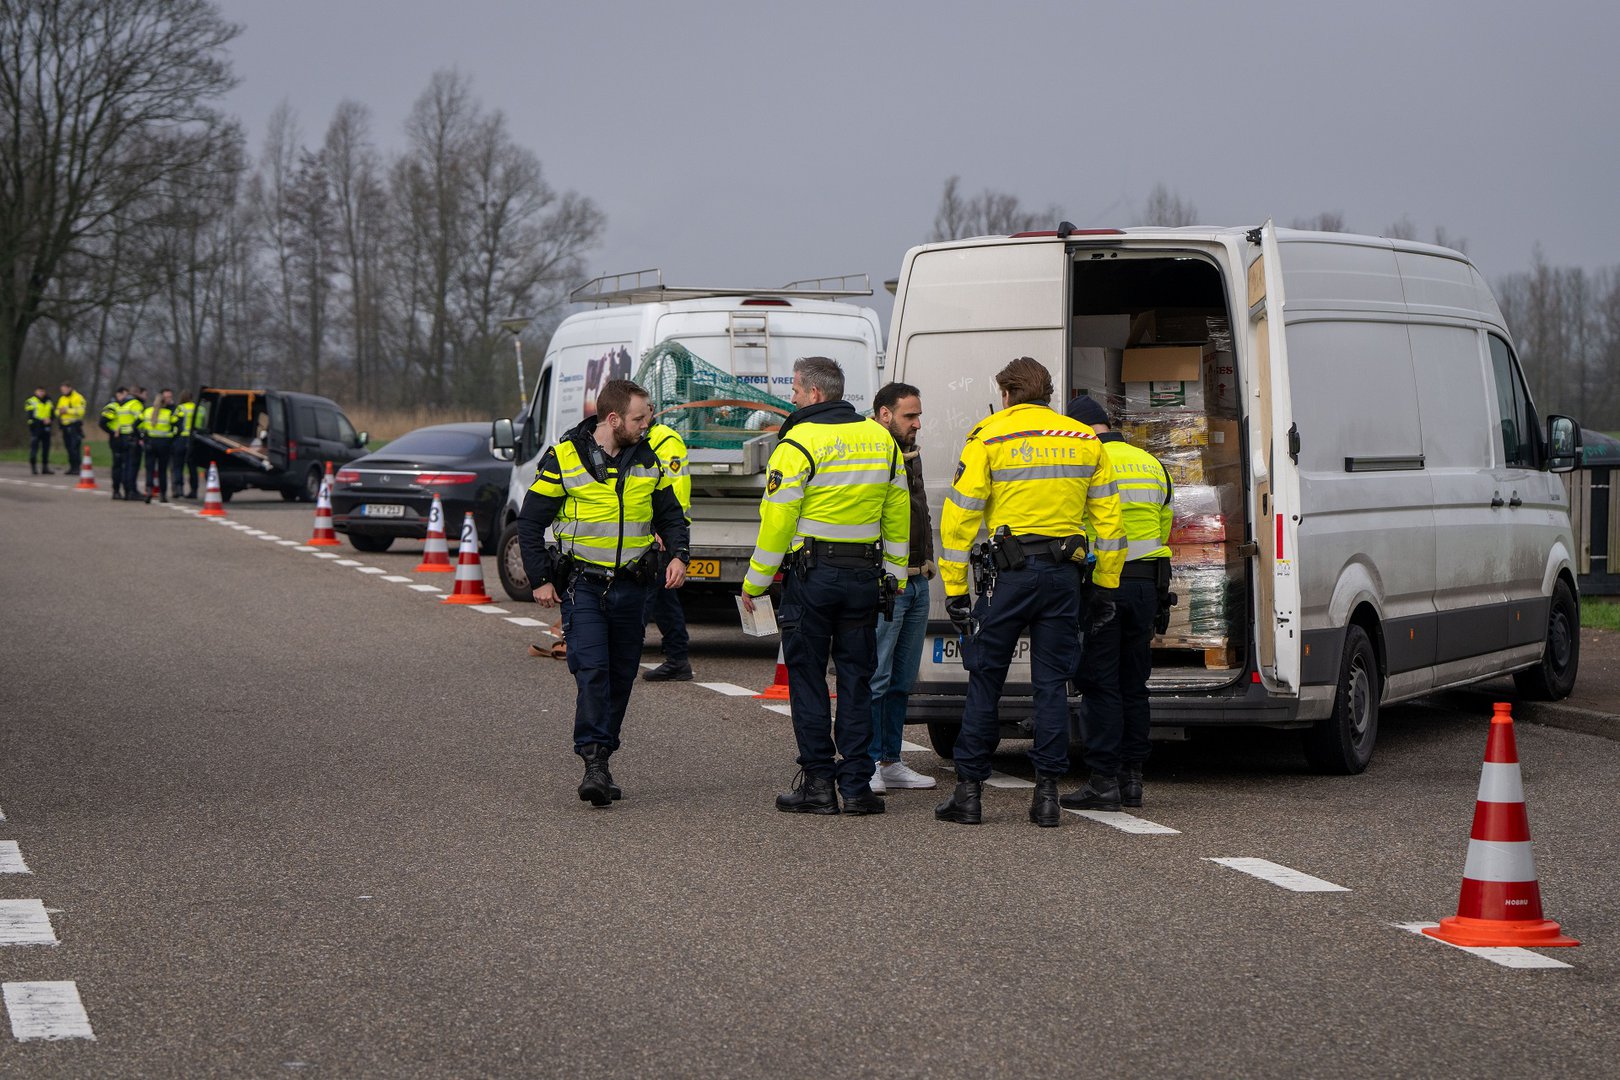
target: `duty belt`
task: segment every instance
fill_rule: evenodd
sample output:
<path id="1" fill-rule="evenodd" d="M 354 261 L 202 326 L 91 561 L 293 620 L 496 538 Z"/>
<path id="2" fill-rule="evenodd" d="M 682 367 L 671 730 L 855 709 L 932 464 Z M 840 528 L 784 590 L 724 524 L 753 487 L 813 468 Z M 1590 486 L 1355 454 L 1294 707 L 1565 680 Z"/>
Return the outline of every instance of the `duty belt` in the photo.
<path id="1" fill-rule="evenodd" d="M 1162 572 L 1161 567 L 1168 566 L 1168 560 L 1162 557 L 1151 558 L 1129 561 L 1123 567 L 1121 573 L 1121 579 L 1137 579 L 1154 581 L 1158 580 Z"/>
<path id="2" fill-rule="evenodd" d="M 1060 546 L 1063 542 L 1063 538 L 1032 534 L 1011 537 L 1021 545 L 1026 558 L 1042 557 L 1055 561 L 1062 561 L 1067 557 L 1060 551 Z"/>

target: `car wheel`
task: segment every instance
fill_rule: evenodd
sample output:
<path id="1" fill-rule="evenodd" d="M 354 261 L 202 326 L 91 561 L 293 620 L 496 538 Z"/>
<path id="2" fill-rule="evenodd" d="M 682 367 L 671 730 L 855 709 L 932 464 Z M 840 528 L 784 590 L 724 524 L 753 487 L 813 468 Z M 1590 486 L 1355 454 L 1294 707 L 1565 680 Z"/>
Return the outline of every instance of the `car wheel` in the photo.
<path id="1" fill-rule="evenodd" d="M 1580 646 L 1580 616 L 1578 599 L 1565 581 L 1559 580 L 1555 586 L 1551 602 L 1548 627 L 1543 656 L 1535 667 L 1515 673 L 1514 682 L 1520 694 L 1533 700 L 1552 701 L 1568 697 L 1573 690 L 1578 674 Z"/>
<path id="2" fill-rule="evenodd" d="M 324 473 L 320 467 L 311 468 L 306 474 L 302 486 L 297 495 L 298 500 L 312 503 L 317 501 Z"/>
<path id="3" fill-rule="evenodd" d="M 1366 630 L 1353 623 L 1347 628 L 1333 710 L 1329 716 L 1319 720 L 1304 733 L 1304 753 L 1311 767 L 1318 772 L 1345 775 L 1358 774 L 1365 770 L 1371 758 L 1376 738 L 1381 688 L 1376 656 Z"/>
<path id="4" fill-rule="evenodd" d="M 931 721 L 926 724 L 932 749 L 940 758 L 949 761 L 953 759 L 955 745 L 961 726 L 956 723 Z"/>
<path id="5" fill-rule="evenodd" d="M 358 551 L 369 553 L 379 553 L 387 551 L 394 541 L 395 537 L 352 533 L 347 534 L 351 545 Z"/>
<path id="6" fill-rule="evenodd" d="M 301 492 L 297 489 L 288 489 L 284 488 L 279 490 L 279 494 L 284 501 L 290 502 L 298 500 Z"/>
<path id="7" fill-rule="evenodd" d="M 235 493 L 235 489 L 222 488 L 220 494 L 222 502 L 229 502 Z"/>
<path id="8" fill-rule="evenodd" d="M 533 602 L 533 593 L 523 563 L 515 520 L 503 529 L 496 546 L 497 566 L 502 586 L 511 599 L 518 602 Z"/>

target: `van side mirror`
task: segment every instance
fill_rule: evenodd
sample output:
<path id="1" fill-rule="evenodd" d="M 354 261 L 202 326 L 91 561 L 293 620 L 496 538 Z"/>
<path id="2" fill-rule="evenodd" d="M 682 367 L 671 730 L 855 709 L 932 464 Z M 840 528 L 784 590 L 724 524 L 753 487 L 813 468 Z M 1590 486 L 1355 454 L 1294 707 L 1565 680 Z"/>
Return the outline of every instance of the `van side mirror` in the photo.
<path id="1" fill-rule="evenodd" d="M 1547 420 L 1547 467 L 1550 472 L 1559 473 L 1571 471 L 1580 465 L 1582 454 L 1582 446 L 1579 427 L 1574 420 L 1566 416 L 1552 415 Z"/>
<path id="2" fill-rule="evenodd" d="M 362 431 L 357 434 L 357 440 L 355 444 L 356 448 L 365 448 L 369 441 L 369 432 Z"/>
<path id="3" fill-rule="evenodd" d="M 510 418 L 504 418 L 493 421 L 491 437 L 494 448 L 509 460 L 515 451 L 516 441 L 513 422 Z"/>

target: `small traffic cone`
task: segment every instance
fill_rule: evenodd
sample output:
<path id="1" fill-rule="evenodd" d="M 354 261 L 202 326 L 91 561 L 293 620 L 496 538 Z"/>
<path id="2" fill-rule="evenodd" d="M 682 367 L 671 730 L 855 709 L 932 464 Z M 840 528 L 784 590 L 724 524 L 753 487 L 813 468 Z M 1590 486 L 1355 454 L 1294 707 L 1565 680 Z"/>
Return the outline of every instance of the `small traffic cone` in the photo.
<path id="1" fill-rule="evenodd" d="M 471 511 L 466 511 L 460 536 L 458 559 L 455 569 L 455 581 L 452 593 L 440 602 L 453 604 L 492 604 L 494 599 L 485 592 L 484 580 L 474 517 Z"/>
<path id="2" fill-rule="evenodd" d="M 83 450 L 81 468 L 75 490 L 95 490 L 97 486 L 94 478 L 91 453 L 90 449 L 87 447 Z"/>
<path id="3" fill-rule="evenodd" d="M 322 480 L 318 494 L 313 534 L 307 542 L 308 546 L 339 546 L 341 542 L 336 537 L 333 523 L 330 493 L 331 477 L 330 464 L 326 475 Z"/>
<path id="4" fill-rule="evenodd" d="M 427 534 L 422 561 L 415 568 L 415 572 L 455 572 L 456 567 L 452 565 L 448 557 L 448 549 L 441 498 L 435 493 L 431 507 Z"/>
<path id="5" fill-rule="evenodd" d="M 222 517 L 226 516 L 222 497 L 219 477 L 217 469 L 217 463 L 211 461 L 207 475 L 204 504 L 198 516 Z"/>
<path id="6" fill-rule="evenodd" d="M 770 700 L 789 700 L 789 677 L 782 646 L 780 643 L 773 684 L 759 694 L 753 696 L 757 699 Z"/>
<path id="7" fill-rule="evenodd" d="M 1457 914 L 1442 920 L 1438 927 L 1424 928 L 1423 933 L 1461 947 L 1527 947 L 1574 946 L 1581 943 L 1562 934 L 1558 923 L 1544 918 L 1535 868 L 1509 703 L 1496 703 L 1491 721 Z"/>

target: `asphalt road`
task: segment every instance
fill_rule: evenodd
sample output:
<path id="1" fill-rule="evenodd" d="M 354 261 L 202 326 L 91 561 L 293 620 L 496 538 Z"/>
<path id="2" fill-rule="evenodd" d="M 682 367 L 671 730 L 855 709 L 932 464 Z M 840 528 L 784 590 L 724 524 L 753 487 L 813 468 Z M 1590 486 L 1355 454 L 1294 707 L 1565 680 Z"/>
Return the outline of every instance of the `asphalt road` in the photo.
<path id="1" fill-rule="evenodd" d="M 1291 737 L 1231 732 L 1157 750 L 1140 818 L 1178 831 L 1144 836 L 1071 815 L 1054 831 L 1027 824 L 1027 790 L 988 790 L 986 824 L 976 830 L 933 821 L 938 792 L 895 792 L 883 817 L 808 818 L 775 813 L 771 801 L 794 777 L 789 720 L 754 701 L 695 683 L 638 686 L 614 767 L 626 800 L 598 811 L 574 797 L 580 767 L 568 750 L 573 688 L 564 663 L 526 655 L 538 631 L 507 621 L 541 614 L 500 597 L 490 558 L 483 569 L 504 613 L 454 608 L 410 584 L 449 588 L 448 575 L 413 575 L 421 547 L 327 559 L 278 541 L 308 538 L 312 509 L 244 492 L 228 505 L 230 528 L 167 507 L 124 504 L 0 465 L 0 833 L 30 872 L 0 873 L 0 901 L 39 900 L 57 945 L 0 945 L 10 1025 L 19 1021 L 12 985 L 68 983 L 82 1006 L 80 1038 L 24 1039 L 0 1023 L 0 1074 L 21 1076 L 1062 1075 L 1278 1076 L 1611 1075 L 1620 1046 L 1620 895 L 1614 887 L 1620 745 L 1594 736 L 1522 723 L 1518 740 L 1545 907 L 1584 947 L 1538 952 L 1569 967 L 1512 969 L 1397 928 L 1454 912 L 1489 717 L 1424 705 L 1387 711 L 1373 768 L 1355 779 L 1305 775 Z M 699 680 L 757 689 L 770 682 L 776 648 L 717 622 L 696 630 Z M 1297 893 L 1209 860 L 1265 858 L 1347 890 Z M 1032 775 L 1016 743 L 1006 745 L 996 767 L 1012 779 Z M 945 763 L 919 749 L 909 760 L 949 784 Z"/>

